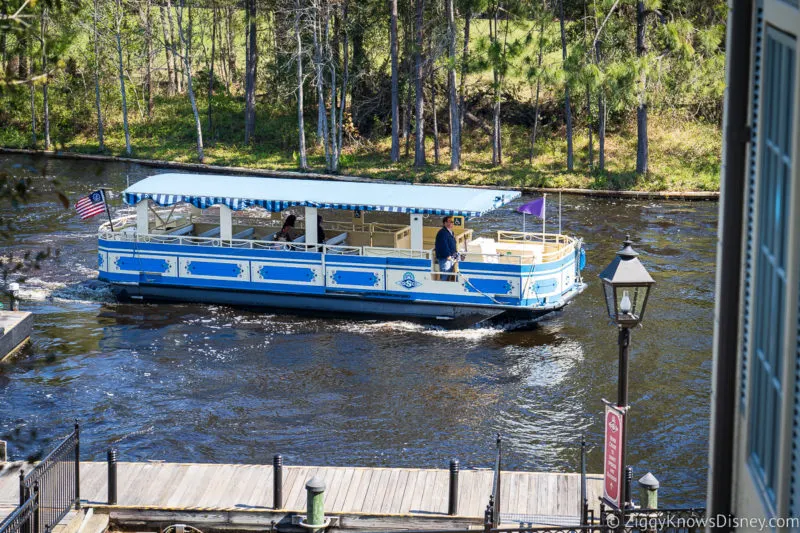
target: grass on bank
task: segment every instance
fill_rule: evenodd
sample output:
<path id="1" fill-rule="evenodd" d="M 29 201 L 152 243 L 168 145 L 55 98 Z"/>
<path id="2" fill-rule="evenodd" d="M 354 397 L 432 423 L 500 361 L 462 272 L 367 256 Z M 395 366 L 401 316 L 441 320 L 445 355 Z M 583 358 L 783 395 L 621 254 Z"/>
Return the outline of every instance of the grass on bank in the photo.
<path id="1" fill-rule="evenodd" d="M 392 164 L 389 156 L 391 140 L 387 136 L 372 141 L 360 140 L 346 145 L 342 158 L 341 174 L 415 182 L 511 186 L 548 187 L 659 191 L 715 191 L 719 189 L 721 133 L 718 127 L 673 115 L 651 113 L 649 124 L 650 170 L 646 176 L 635 175 L 636 141 L 635 120 L 627 121 L 633 127 L 607 133 L 606 141 L 606 170 L 601 172 L 588 169 L 587 131 L 585 127 L 575 129 L 573 172 L 566 172 L 566 142 L 563 130 L 543 131 L 537 140 L 536 157 L 529 163 L 530 133 L 527 127 L 507 125 L 503 129 L 504 160 L 502 166 L 492 167 L 490 137 L 479 128 L 468 128 L 463 143 L 461 171 L 449 171 L 449 136 L 440 131 L 440 164 L 434 164 L 433 138 L 429 135 L 426 141 L 428 165 L 420 170 L 413 168 L 413 137 L 407 157 L 401 143 L 401 162 Z M 243 108 L 241 100 L 220 96 L 214 100 L 214 127 L 208 132 L 204 107 L 201 103 L 206 164 L 280 170 L 297 170 L 297 130 L 295 114 L 274 114 L 259 109 L 254 145 L 243 144 Z M 133 113 L 129 115 L 133 157 L 184 162 L 197 162 L 194 120 L 187 97 L 157 99 L 154 116 L 150 121 Z M 99 153 L 94 122 L 68 126 L 70 109 L 55 109 L 51 136 L 55 150 L 82 153 Z M 0 147 L 31 148 L 30 126 L 20 112 L 0 132 Z M 106 155 L 125 156 L 125 140 L 120 117 L 108 116 L 105 123 Z M 310 170 L 324 171 L 324 152 L 315 143 L 315 112 L 308 110 L 306 124 Z M 595 169 L 597 165 L 597 135 L 593 139 Z M 42 148 L 42 134 L 39 130 L 37 148 Z"/>

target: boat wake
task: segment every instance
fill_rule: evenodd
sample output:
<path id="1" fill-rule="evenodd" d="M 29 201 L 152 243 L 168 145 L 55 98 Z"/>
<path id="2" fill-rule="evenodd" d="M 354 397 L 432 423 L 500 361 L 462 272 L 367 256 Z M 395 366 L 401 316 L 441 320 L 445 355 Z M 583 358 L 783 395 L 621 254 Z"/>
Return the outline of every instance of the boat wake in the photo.
<path id="1" fill-rule="evenodd" d="M 69 283 L 43 280 L 39 278 L 28 278 L 20 287 L 19 299 L 22 301 L 37 302 L 49 301 L 83 303 L 113 303 L 115 299 L 111 284 L 96 280 L 87 280 Z"/>

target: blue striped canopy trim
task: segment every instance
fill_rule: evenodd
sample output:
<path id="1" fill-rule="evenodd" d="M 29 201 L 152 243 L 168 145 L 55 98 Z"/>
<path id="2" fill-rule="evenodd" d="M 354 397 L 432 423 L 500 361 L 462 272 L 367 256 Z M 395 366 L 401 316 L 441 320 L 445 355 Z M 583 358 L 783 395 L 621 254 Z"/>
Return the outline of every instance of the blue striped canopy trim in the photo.
<path id="1" fill-rule="evenodd" d="M 203 209 L 211 207 L 215 205 L 225 205 L 236 211 L 251 207 L 260 207 L 268 211 L 275 212 L 279 212 L 291 207 L 301 205 L 301 202 L 294 202 L 220 197 L 191 196 L 139 193 L 125 193 L 124 198 L 125 204 L 134 205 L 145 199 L 149 199 L 158 205 L 163 206 L 169 206 L 180 203 L 187 203 L 199 208 Z"/>
<path id="2" fill-rule="evenodd" d="M 386 212 L 426 214 L 427 215 L 477 217 L 483 213 L 476 211 L 458 210 L 380 205 L 339 204 L 329 203 L 283 201 L 277 200 L 260 200 L 225 197 L 215 197 L 137 193 L 125 193 L 124 202 L 130 205 L 135 205 L 143 200 L 148 199 L 161 206 L 169 206 L 180 203 L 187 203 L 199 208 L 204 209 L 216 205 L 225 205 L 235 211 L 253 207 L 259 207 L 271 212 L 280 212 L 290 207 L 302 206 L 323 209 L 330 209 L 360 211 L 379 211 Z M 493 208 L 501 207 L 504 203 L 503 198 L 498 196 L 493 203 Z"/>

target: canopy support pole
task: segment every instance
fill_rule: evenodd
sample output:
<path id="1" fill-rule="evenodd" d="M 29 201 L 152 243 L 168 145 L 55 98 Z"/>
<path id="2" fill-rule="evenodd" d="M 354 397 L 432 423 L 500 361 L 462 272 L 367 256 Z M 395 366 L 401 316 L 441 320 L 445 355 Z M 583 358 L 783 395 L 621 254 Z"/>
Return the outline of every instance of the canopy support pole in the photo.
<path id="1" fill-rule="evenodd" d="M 421 214 L 415 213 L 410 215 L 410 239 L 411 241 L 410 246 L 412 250 L 423 250 L 424 245 L 423 232 L 423 215 Z"/>
<path id="2" fill-rule="evenodd" d="M 314 207 L 305 206 L 305 240 L 306 244 L 316 244 L 318 239 L 317 226 L 318 209 Z"/>
<path id="3" fill-rule="evenodd" d="M 223 240 L 231 240 L 233 235 L 232 226 L 232 210 L 226 205 L 220 205 L 219 209 L 220 223 L 220 238 Z"/>
<path id="4" fill-rule="evenodd" d="M 139 235 L 145 235 L 149 233 L 149 199 L 144 199 L 136 204 L 136 230 Z"/>

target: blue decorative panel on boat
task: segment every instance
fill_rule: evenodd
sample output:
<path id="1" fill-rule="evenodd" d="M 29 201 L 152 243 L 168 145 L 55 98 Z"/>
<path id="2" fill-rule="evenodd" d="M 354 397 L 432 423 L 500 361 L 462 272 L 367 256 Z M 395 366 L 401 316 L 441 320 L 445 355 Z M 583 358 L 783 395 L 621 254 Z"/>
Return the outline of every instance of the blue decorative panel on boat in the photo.
<path id="1" fill-rule="evenodd" d="M 538 293 L 546 293 L 554 291 L 556 288 L 558 283 L 556 278 L 551 278 L 543 280 L 537 281 L 534 285 L 534 291 Z"/>
<path id="2" fill-rule="evenodd" d="M 168 271 L 169 265 L 167 261 L 163 259 L 128 257 L 118 257 L 115 262 L 115 266 L 119 270 L 164 273 Z"/>
<path id="3" fill-rule="evenodd" d="M 265 280 L 285 281 L 306 282 L 312 282 L 316 278 L 316 274 L 311 268 L 300 268 L 269 266 L 262 266 L 258 271 L 261 278 Z"/>
<path id="4" fill-rule="evenodd" d="M 239 277 L 243 271 L 238 264 L 232 263 L 221 263 L 197 261 L 190 261 L 186 266 L 188 272 L 193 275 L 200 276 L 235 277 Z"/>
<path id="5" fill-rule="evenodd" d="M 513 287 L 509 281 L 503 280 L 480 278 L 471 278 L 467 281 L 465 281 L 464 286 L 468 292 L 477 292 L 495 294 L 506 294 L 510 293 Z"/>
<path id="6" fill-rule="evenodd" d="M 372 272 L 346 271 L 340 270 L 332 273 L 332 278 L 335 283 L 341 285 L 347 285 L 373 287 L 378 285 L 380 281 L 380 278 Z"/>

